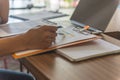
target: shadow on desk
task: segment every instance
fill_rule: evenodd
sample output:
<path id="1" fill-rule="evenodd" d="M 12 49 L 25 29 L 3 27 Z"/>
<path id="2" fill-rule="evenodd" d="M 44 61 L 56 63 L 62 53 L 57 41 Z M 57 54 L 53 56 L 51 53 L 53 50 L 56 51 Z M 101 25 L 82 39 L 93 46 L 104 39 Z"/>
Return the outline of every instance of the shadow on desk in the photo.
<path id="1" fill-rule="evenodd" d="M 115 31 L 117 32 L 110 32 L 104 33 L 107 35 L 117 39 L 120 40 L 120 31 Z"/>

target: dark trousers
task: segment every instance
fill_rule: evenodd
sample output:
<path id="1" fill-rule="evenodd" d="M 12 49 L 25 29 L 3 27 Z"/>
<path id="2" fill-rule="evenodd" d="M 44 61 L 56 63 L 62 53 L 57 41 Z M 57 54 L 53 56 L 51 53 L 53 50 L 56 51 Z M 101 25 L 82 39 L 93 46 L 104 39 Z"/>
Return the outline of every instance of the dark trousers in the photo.
<path id="1" fill-rule="evenodd" d="M 0 70 L 0 80 L 34 80 L 33 77 L 27 74 L 20 72 L 16 72 L 8 70 Z"/>

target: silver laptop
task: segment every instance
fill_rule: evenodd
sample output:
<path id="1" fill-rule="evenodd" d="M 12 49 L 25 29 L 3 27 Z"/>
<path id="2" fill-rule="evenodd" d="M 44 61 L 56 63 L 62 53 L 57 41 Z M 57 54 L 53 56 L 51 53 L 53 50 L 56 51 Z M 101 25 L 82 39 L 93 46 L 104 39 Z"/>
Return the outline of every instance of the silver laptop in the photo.
<path id="1" fill-rule="evenodd" d="M 71 23 L 75 25 L 73 26 L 77 26 L 84 27 L 85 25 L 89 25 L 90 27 L 89 31 L 91 31 L 93 33 L 100 33 L 105 31 L 107 27 L 107 26 L 111 19 L 115 11 L 116 10 L 119 3 L 119 0 L 80 0 L 80 1 L 74 12 L 71 17 L 70 20 Z M 68 23 L 66 22 L 68 25 L 69 23 L 68 21 Z M 63 23 L 65 23 L 65 22 L 64 20 Z M 58 22 L 59 24 L 59 21 Z"/>

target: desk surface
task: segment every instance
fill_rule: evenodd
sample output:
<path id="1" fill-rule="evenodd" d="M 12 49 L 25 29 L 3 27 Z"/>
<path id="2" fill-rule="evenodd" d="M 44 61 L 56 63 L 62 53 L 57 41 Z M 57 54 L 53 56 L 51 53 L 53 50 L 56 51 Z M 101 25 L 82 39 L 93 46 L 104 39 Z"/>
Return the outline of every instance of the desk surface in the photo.
<path id="1" fill-rule="evenodd" d="M 105 56 L 91 59 L 79 62 L 71 62 L 69 61 L 65 58 L 59 55 L 53 51 L 51 52 L 50 52 L 33 56 L 20 59 L 20 61 L 25 67 L 29 69 L 31 73 L 35 76 L 37 80 L 116 80 L 120 79 L 120 54 L 112 55 Z M 106 37 L 105 35 L 104 39 Z"/>
<path id="2" fill-rule="evenodd" d="M 36 78 L 38 80 L 116 80 L 120 79 L 120 55 L 111 55 L 97 58 L 91 59 L 88 60 L 75 63 L 71 62 L 60 56 L 54 52 L 49 53 L 42 55 L 38 55 L 30 57 L 25 58 L 20 60 L 31 72 Z"/>

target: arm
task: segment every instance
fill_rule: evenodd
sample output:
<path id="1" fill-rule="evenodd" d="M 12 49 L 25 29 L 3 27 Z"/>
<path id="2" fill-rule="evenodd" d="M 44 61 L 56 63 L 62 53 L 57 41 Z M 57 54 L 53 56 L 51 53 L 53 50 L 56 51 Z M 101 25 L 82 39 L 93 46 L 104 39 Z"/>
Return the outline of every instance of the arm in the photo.
<path id="1" fill-rule="evenodd" d="M 0 24 L 3 24 L 7 22 L 8 21 L 9 9 L 9 1 L 7 0 L 0 0 L 0 11 L 1 23 Z"/>
<path id="2" fill-rule="evenodd" d="M 45 26 L 41 27 L 37 29 L 32 29 L 27 32 L 27 33 L 12 37 L 11 37 L 0 39 L 0 56 L 8 55 L 18 51 L 33 49 L 40 49 L 49 48 L 47 47 L 51 46 L 52 42 L 55 40 L 56 34 L 56 29 L 57 31 L 56 27 L 50 26 Z"/>

